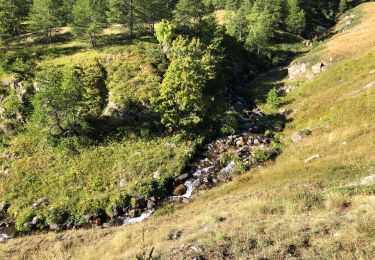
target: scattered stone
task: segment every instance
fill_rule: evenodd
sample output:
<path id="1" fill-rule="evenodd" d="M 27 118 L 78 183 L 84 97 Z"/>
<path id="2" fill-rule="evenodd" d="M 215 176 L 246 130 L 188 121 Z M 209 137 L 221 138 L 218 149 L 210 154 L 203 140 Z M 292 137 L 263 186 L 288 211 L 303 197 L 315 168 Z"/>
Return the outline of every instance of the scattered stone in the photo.
<path id="1" fill-rule="evenodd" d="M 307 136 L 311 135 L 312 131 L 308 129 L 304 129 L 300 131 L 292 134 L 291 139 L 294 142 L 298 142 L 305 138 Z"/>
<path id="2" fill-rule="evenodd" d="M 176 229 L 173 229 L 169 232 L 168 236 L 169 240 L 177 240 L 181 237 L 182 233 L 182 231 Z"/>
<path id="3" fill-rule="evenodd" d="M 312 66 L 312 71 L 314 74 L 318 74 L 322 72 L 323 71 L 324 71 L 326 65 L 324 63 L 320 62 Z"/>
<path id="4" fill-rule="evenodd" d="M 0 233 L 0 242 L 5 242 L 10 239 L 12 239 L 12 237 L 4 233 Z"/>
<path id="5" fill-rule="evenodd" d="M 144 197 L 135 197 L 134 200 L 135 198 L 135 203 L 134 207 L 140 209 L 142 209 L 147 208 L 148 202 Z"/>
<path id="6" fill-rule="evenodd" d="M 127 186 L 128 182 L 126 178 L 122 178 L 119 183 L 119 186 L 123 188 L 123 187 Z"/>
<path id="7" fill-rule="evenodd" d="M 363 178 L 357 182 L 356 182 L 352 184 L 361 185 L 371 185 L 375 183 L 375 174 L 374 174 L 370 176 L 368 176 Z"/>
<path id="8" fill-rule="evenodd" d="M 139 209 L 130 209 L 128 212 L 128 216 L 132 218 L 136 218 L 140 216 L 141 214 L 141 210 Z"/>
<path id="9" fill-rule="evenodd" d="M 364 86 L 363 89 L 369 89 L 375 86 L 375 81 L 374 81 L 372 82 L 371 82 Z"/>
<path id="10" fill-rule="evenodd" d="M 60 231 L 62 229 L 62 225 L 54 223 L 49 225 L 50 230 L 56 231 Z"/>
<path id="11" fill-rule="evenodd" d="M 167 143 L 163 146 L 170 148 L 176 148 L 176 145 L 173 143 Z"/>
<path id="12" fill-rule="evenodd" d="M 185 181 L 189 178 L 189 174 L 187 173 L 183 174 L 181 174 L 181 175 L 175 178 L 176 182 L 180 183 Z"/>
<path id="13" fill-rule="evenodd" d="M 7 209 L 11 206 L 10 205 L 8 202 L 4 201 L 5 202 L 0 203 L 0 213 L 6 213 Z"/>
<path id="14" fill-rule="evenodd" d="M 43 197 L 45 198 L 40 198 L 35 201 L 32 206 L 35 208 L 36 208 L 47 202 L 47 198 Z"/>
<path id="15" fill-rule="evenodd" d="M 153 208 L 154 210 L 156 206 L 156 202 L 155 198 L 151 197 L 153 198 L 151 198 L 148 200 L 147 201 L 147 209 L 152 210 Z"/>
<path id="16" fill-rule="evenodd" d="M 153 179 L 160 179 L 160 173 L 159 172 L 155 172 L 154 174 L 153 172 Z"/>
<path id="17" fill-rule="evenodd" d="M 303 162 L 308 163 L 309 163 L 320 158 L 320 155 L 316 155 L 312 156 L 308 158 Z"/>
<path id="18" fill-rule="evenodd" d="M 183 184 L 181 184 L 177 186 L 174 190 L 173 195 L 177 196 L 181 196 L 185 194 L 187 190 L 186 186 Z"/>
<path id="19" fill-rule="evenodd" d="M 36 225 L 40 223 L 40 221 L 41 221 L 39 217 L 35 216 L 32 220 L 31 223 L 32 225 Z"/>
<path id="20" fill-rule="evenodd" d="M 0 228 L 5 228 L 9 227 L 9 224 L 6 222 L 0 222 Z"/>
<path id="21" fill-rule="evenodd" d="M 107 223 L 104 223 L 103 226 L 105 228 L 113 227 L 122 226 L 124 224 L 124 220 L 121 218 L 116 218 L 112 220 Z"/>
<path id="22" fill-rule="evenodd" d="M 304 73 L 305 73 L 309 64 L 307 63 L 304 63 L 300 64 L 295 64 L 288 68 L 288 75 L 290 79 L 294 79 Z"/>
<path id="23" fill-rule="evenodd" d="M 223 169 L 218 173 L 217 177 L 219 181 L 224 182 L 231 181 L 232 179 L 232 174 L 234 171 L 236 167 L 236 164 L 233 160 L 228 166 Z"/>

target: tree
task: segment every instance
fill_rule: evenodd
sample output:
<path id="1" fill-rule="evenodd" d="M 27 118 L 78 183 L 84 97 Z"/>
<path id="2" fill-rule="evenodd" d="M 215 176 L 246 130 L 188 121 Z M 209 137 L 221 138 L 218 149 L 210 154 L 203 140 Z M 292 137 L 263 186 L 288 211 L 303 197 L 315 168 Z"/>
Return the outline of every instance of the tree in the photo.
<path id="1" fill-rule="evenodd" d="M 174 24 L 168 21 L 164 20 L 163 20 L 157 25 L 155 35 L 160 44 L 161 48 L 164 52 L 167 52 L 169 49 L 171 45 L 173 36 L 173 32 L 175 28 Z"/>
<path id="2" fill-rule="evenodd" d="M 52 68 L 42 71 L 37 78 L 37 90 L 32 101 L 34 107 L 34 111 L 32 117 L 32 121 L 41 127 L 46 134 L 51 136 L 64 137 L 83 134 L 89 130 L 89 121 L 99 117 L 105 105 L 105 99 L 102 94 L 101 75 L 101 68 L 97 65 L 85 68 L 69 67 Z"/>
<path id="3" fill-rule="evenodd" d="M 246 40 L 246 45 L 251 49 L 259 54 L 267 48 L 270 44 L 273 33 L 272 15 L 267 8 L 259 13 L 253 6 L 251 13 L 249 17 L 249 32 L 248 36 Z"/>
<path id="4" fill-rule="evenodd" d="M 348 0 L 340 0 L 339 7 L 339 11 L 340 13 L 344 13 L 348 8 Z"/>
<path id="5" fill-rule="evenodd" d="M 32 28 L 36 31 L 43 31 L 46 38 L 51 42 L 52 34 L 58 27 L 62 25 L 61 13 L 62 11 L 62 2 L 53 0 L 34 0 L 30 12 L 30 18 L 33 23 Z"/>
<path id="6" fill-rule="evenodd" d="M 130 30 L 130 36 L 132 39 L 134 35 L 134 31 L 137 23 L 135 7 L 136 5 L 136 0 L 109 0 L 109 21 L 113 23 L 118 23 L 123 25 Z"/>
<path id="7" fill-rule="evenodd" d="M 14 2 L 13 0 L 0 0 L 0 38 L 4 39 L 14 35 L 16 34 L 19 28 L 19 18 L 17 12 L 18 12 L 17 7 Z"/>
<path id="8" fill-rule="evenodd" d="M 180 0 L 177 4 L 174 11 L 174 19 L 177 24 L 183 28 L 187 27 L 188 26 L 193 22 L 195 22 L 203 17 L 207 12 L 205 5 L 203 4 L 201 0 Z"/>
<path id="9" fill-rule="evenodd" d="M 236 37 L 239 41 L 243 41 L 243 39 L 247 37 L 246 36 L 248 29 L 248 22 L 247 18 L 251 10 L 252 5 L 250 1 L 249 0 L 245 0 L 237 11 L 233 12 L 232 13 L 229 18 L 229 22 L 227 25 L 227 30 L 229 34 L 230 35 Z"/>
<path id="10" fill-rule="evenodd" d="M 305 12 L 299 6 L 299 0 L 288 0 L 288 14 L 286 18 L 285 25 L 286 23 L 286 29 L 290 32 L 298 35 L 302 34 L 305 29 L 306 25 L 306 23 Z"/>
<path id="11" fill-rule="evenodd" d="M 167 0 L 141 0 L 137 9 L 137 16 L 140 20 L 143 23 L 148 25 L 149 29 L 150 35 L 154 35 L 155 27 L 156 22 L 160 21 L 168 16 Z"/>
<path id="12" fill-rule="evenodd" d="M 92 47 L 96 47 L 97 43 L 97 37 L 100 32 L 105 28 L 106 24 L 106 10 L 107 6 L 106 0 L 77 0 L 73 8 L 72 13 L 73 21 L 72 25 L 75 35 L 82 38 L 89 37 Z"/>
<path id="13" fill-rule="evenodd" d="M 182 130 L 191 129 L 202 123 L 206 114 L 207 108 L 212 100 L 205 95 L 208 81 L 214 79 L 215 75 L 215 69 L 216 61 L 214 56 L 205 48 L 199 39 L 190 39 L 180 36 L 174 41 L 168 57 L 171 61 L 161 86 L 159 96 L 151 98 L 151 101 L 157 112 L 161 113 L 163 124 L 172 131 L 175 130 Z"/>

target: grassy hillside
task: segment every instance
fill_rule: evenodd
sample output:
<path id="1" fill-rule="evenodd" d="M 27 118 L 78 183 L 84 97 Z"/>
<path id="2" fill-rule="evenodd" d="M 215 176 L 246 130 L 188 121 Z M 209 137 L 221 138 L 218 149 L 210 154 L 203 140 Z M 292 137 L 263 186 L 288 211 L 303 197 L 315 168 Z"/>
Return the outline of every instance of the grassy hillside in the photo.
<path id="1" fill-rule="evenodd" d="M 274 162 L 266 166 L 254 169 L 232 182 L 201 194 L 197 200 L 188 205 L 172 205 L 160 210 L 151 218 L 140 224 L 121 228 L 70 231 L 55 234 L 51 233 L 19 238 L 0 245 L 0 257 L 22 259 L 134 259 L 135 255 L 154 249 L 153 255 L 165 259 L 184 259 L 199 255 L 211 259 L 282 259 L 286 258 L 321 259 L 337 258 L 342 259 L 373 259 L 375 254 L 374 242 L 375 236 L 375 185 L 372 181 L 359 183 L 362 178 L 375 174 L 375 3 L 366 3 L 353 10 L 356 16 L 352 26 L 344 31 L 340 30 L 336 34 L 296 62 L 308 62 L 312 64 L 322 60 L 333 60 L 326 70 L 311 80 L 300 78 L 293 81 L 286 79 L 275 81 L 277 74 L 268 75 L 255 82 L 260 86 L 278 85 L 292 86 L 296 89 L 284 98 L 285 109 L 289 122 L 283 134 L 285 146 L 282 155 Z M 311 130 L 310 135 L 295 143 L 289 140 L 292 134 L 307 128 Z M 181 231 L 180 237 L 174 235 L 177 231 Z M 315 160 L 304 161 L 314 156 Z"/>

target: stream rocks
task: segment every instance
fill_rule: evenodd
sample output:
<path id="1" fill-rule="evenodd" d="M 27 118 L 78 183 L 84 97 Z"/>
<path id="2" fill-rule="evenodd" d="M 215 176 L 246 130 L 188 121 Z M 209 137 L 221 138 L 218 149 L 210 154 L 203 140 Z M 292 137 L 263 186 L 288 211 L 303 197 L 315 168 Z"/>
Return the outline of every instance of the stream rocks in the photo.
<path id="1" fill-rule="evenodd" d="M 174 190 L 173 195 L 177 196 L 181 196 L 186 193 L 187 189 L 185 185 L 183 184 L 181 184 L 177 186 Z"/>
<path id="2" fill-rule="evenodd" d="M 227 182 L 232 180 L 232 174 L 234 171 L 237 165 L 233 160 L 229 165 L 220 171 L 217 176 L 218 180 L 223 182 Z"/>

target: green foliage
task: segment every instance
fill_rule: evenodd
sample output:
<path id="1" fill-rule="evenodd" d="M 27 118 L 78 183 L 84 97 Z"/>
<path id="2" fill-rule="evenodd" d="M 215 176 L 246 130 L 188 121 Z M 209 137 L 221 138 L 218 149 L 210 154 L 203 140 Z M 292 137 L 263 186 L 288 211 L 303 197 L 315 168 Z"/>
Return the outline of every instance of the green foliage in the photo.
<path id="1" fill-rule="evenodd" d="M 227 18 L 229 21 L 226 26 L 227 28 L 227 32 L 232 36 L 236 37 L 240 42 L 244 41 L 246 38 L 248 31 L 248 21 L 247 19 L 252 7 L 250 0 L 246 0 L 242 2 L 241 6 L 237 11 L 233 12 L 231 12 L 229 16 Z"/>
<path id="2" fill-rule="evenodd" d="M 267 95 L 267 105 L 271 107 L 273 109 L 277 109 L 281 107 L 282 101 L 280 97 L 276 88 L 274 88 L 270 90 Z"/>
<path id="3" fill-rule="evenodd" d="M 241 162 L 239 162 L 239 164 L 238 162 L 234 171 L 234 174 L 236 174 L 240 175 L 246 173 L 249 169 L 249 167 L 245 164 Z"/>
<path id="4" fill-rule="evenodd" d="M 230 135 L 234 134 L 237 130 L 238 129 L 236 113 L 232 111 L 226 111 L 222 117 L 220 118 L 221 124 L 220 133 L 223 135 Z"/>
<path id="5" fill-rule="evenodd" d="M 27 208 L 18 215 L 16 219 L 15 226 L 18 231 L 29 231 L 31 230 L 31 226 L 26 225 L 26 223 L 31 221 L 36 215 L 34 210 L 30 208 Z"/>
<path id="6" fill-rule="evenodd" d="M 72 25 L 74 33 L 78 37 L 85 38 L 89 38 L 91 43 L 92 47 L 96 47 L 97 43 L 97 37 L 100 32 L 106 27 L 106 23 L 107 19 L 106 14 L 107 4 L 106 0 L 78 0 L 73 7 L 72 13 L 73 21 Z"/>
<path id="7" fill-rule="evenodd" d="M 167 52 L 169 49 L 172 43 L 174 30 L 175 30 L 175 25 L 169 21 L 163 20 L 157 25 L 155 35 L 160 44 L 161 48 L 164 52 Z"/>
<path id="8" fill-rule="evenodd" d="M 37 76 L 38 82 L 37 92 L 33 98 L 34 111 L 33 116 L 33 121 L 47 134 L 52 136 L 63 137 L 78 135 L 85 133 L 90 129 L 89 121 L 99 117 L 105 104 L 105 97 L 103 91 L 103 75 L 100 66 L 97 64 L 86 68 L 70 67 L 52 68 L 44 70 Z"/>
<path id="9" fill-rule="evenodd" d="M 306 19 L 304 10 L 302 10 L 299 6 L 299 0 L 288 0 L 288 15 L 287 15 L 285 23 L 288 31 L 295 34 L 299 35 L 303 33 L 305 29 L 306 25 Z"/>
<path id="10" fill-rule="evenodd" d="M 53 0 L 34 0 L 30 12 L 30 20 L 33 22 L 32 27 L 37 32 L 41 30 L 49 41 L 51 40 L 52 34 L 58 27 L 62 25 L 62 19 L 61 14 L 62 2 Z"/>
<path id="11" fill-rule="evenodd" d="M 17 13 L 17 7 L 15 4 L 14 0 L 0 0 L 0 39 L 4 39 L 14 35 L 18 32 L 19 26 L 19 20 L 20 20 Z"/>
<path id="12" fill-rule="evenodd" d="M 151 101 L 157 112 L 161 113 L 162 117 L 162 123 L 171 130 L 188 129 L 194 128 L 203 122 L 207 108 L 210 104 L 210 100 L 204 95 L 208 81 L 215 77 L 215 68 L 216 64 L 215 57 L 211 54 L 209 50 L 205 49 L 199 39 L 194 39 L 190 40 L 180 36 L 175 40 L 168 56 L 171 61 L 161 86 L 159 96 L 153 97 Z"/>
<path id="13" fill-rule="evenodd" d="M 254 149 L 256 150 L 252 151 L 252 156 L 257 162 L 262 163 L 267 161 L 272 158 L 273 154 L 274 156 L 274 151 L 270 150 L 258 149 Z"/>
<path id="14" fill-rule="evenodd" d="M 201 0 L 179 0 L 174 10 L 174 19 L 177 25 L 185 29 L 190 26 L 194 23 L 199 21 L 203 16 L 207 14 L 207 9 Z"/>
<path id="15" fill-rule="evenodd" d="M 135 0 L 109 0 L 109 13 L 108 17 L 110 22 L 113 22 L 121 24 L 128 28 L 130 32 L 130 36 L 133 37 L 134 33 L 134 29 L 138 23 L 138 19 L 136 19 L 136 15 Z"/>

